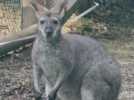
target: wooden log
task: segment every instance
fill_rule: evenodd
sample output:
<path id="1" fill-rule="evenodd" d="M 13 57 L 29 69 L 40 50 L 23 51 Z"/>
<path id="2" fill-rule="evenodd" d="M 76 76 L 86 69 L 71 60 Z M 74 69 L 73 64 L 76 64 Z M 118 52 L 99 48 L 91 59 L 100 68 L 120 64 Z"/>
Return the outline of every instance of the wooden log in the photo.
<path id="1" fill-rule="evenodd" d="M 38 24 L 33 24 L 35 25 L 32 25 L 27 28 L 26 28 L 23 30 L 19 32 L 15 33 L 14 32 L 12 36 L 11 34 L 11 36 L 7 38 L 5 37 L 6 38 L 1 38 L 0 41 L 0 43 L 14 40 L 25 37 L 30 36 L 34 34 L 36 34 L 37 30 L 38 32 L 37 25 Z"/>
<path id="2" fill-rule="evenodd" d="M 29 43 L 32 43 L 36 35 L 33 35 L 25 37 L 21 38 L 18 38 L 18 39 L 5 42 L 1 42 L 0 45 L 0 57 L 1 57 L 8 53 L 9 52 L 18 48 L 21 46 L 25 45 Z"/>

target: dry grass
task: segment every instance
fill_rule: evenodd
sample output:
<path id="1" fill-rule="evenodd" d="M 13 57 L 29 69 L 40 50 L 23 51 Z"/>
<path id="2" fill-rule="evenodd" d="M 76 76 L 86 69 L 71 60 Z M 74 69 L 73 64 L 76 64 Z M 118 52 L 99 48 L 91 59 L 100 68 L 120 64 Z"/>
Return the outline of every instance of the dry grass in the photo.
<path id="1" fill-rule="evenodd" d="M 14 5 L 6 6 L 4 4 L 0 3 L 0 38 L 9 37 L 12 35 L 11 33 L 20 31 L 21 29 L 21 11 L 20 7 L 15 6 L 17 7 L 12 6 Z"/>

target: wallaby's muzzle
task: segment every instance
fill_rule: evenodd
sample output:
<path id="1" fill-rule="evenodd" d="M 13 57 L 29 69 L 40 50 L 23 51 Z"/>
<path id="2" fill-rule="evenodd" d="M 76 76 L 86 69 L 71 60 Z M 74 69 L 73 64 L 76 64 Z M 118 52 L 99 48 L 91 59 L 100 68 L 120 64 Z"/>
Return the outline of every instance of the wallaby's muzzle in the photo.
<path id="1" fill-rule="evenodd" d="M 54 31 L 55 30 L 51 27 L 46 27 L 45 30 L 44 30 L 47 36 L 47 37 L 51 37 Z"/>

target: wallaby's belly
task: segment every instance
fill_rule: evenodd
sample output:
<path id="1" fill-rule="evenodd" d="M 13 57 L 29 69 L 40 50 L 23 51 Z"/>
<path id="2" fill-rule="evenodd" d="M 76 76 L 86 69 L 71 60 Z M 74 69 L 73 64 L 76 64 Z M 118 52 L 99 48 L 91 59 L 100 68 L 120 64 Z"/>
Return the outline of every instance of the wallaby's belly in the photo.
<path id="1" fill-rule="evenodd" d="M 60 73 L 61 76 L 61 73 L 65 73 L 66 69 L 65 71 L 64 66 L 59 58 L 55 55 L 50 55 L 43 53 L 45 54 L 40 55 L 40 61 L 37 63 L 40 63 L 42 65 L 40 66 L 44 73 L 45 77 L 50 84 L 53 85 L 54 85 L 57 80 L 57 79 Z M 45 59 L 42 59 L 43 58 Z"/>
<path id="2" fill-rule="evenodd" d="M 57 94 L 58 98 L 61 100 L 69 100 L 67 99 L 72 100 L 81 100 L 80 97 L 80 87 L 78 82 L 77 84 L 69 83 L 67 84 L 66 82 L 60 89 Z"/>
<path id="3" fill-rule="evenodd" d="M 70 75 L 61 87 L 59 91 L 58 92 L 58 96 L 60 99 L 61 100 L 69 100 L 67 99 L 72 100 L 81 100 L 81 87 L 83 80 L 84 75 L 87 73 L 87 70 L 84 69 L 84 66 L 77 66 L 77 68 L 76 66 Z"/>
<path id="4" fill-rule="evenodd" d="M 73 72 L 72 73 L 64 83 L 61 87 L 59 91 L 58 92 L 58 98 L 60 98 L 60 100 L 69 100 L 67 99 L 72 100 L 81 100 L 80 97 L 81 99 L 80 94 L 80 93 L 82 78 L 82 70 L 81 73 L 77 73 Z"/>
<path id="5" fill-rule="evenodd" d="M 81 69 L 80 71 L 78 67 L 76 71 L 76 68 L 70 75 L 67 79 L 62 85 L 60 89 L 57 94 L 58 98 L 61 100 L 80 100 L 80 87 L 82 80 L 81 82 L 82 78 L 81 80 L 83 73 L 84 75 L 84 70 L 82 71 Z M 52 56 L 46 56 L 46 60 L 42 61 L 43 64 L 45 62 L 46 63 L 45 66 L 41 66 L 44 68 L 45 76 L 46 77 L 48 81 L 47 85 L 49 85 L 49 87 L 52 87 L 55 83 L 57 79 L 59 74 L 62 75 L 62 73 L 67 73 L 65 72 L 69 70 L 68 69 L 64 67 L 67 67 L 61 62 L 63 61 L 58 58 L 60 57 Z"/>
<path id="6" fill-rule="evenodd" d="M 81 66 L 77 66 L 73 71 L 62 85 L 60 89 L 57 94 L 57 95 L 60 100 L 80 100 L 80 90 L 81 88 L 82 76 L 87 73 L 84 73 L 88 70 L 84 70 Z M 45 76 L 48 81 L 47 85 L 49 85 L 49 87 L 53 87 L 55 83 L 57 80 L 59 74 L 62 75 L 62 73 L 66 73 L 67 70 L 68 72 L 69 65 L 67 68 L 67 66 L 63 64 L 62 60 L 57 57 L 58 56 L 54 54 L 52 55 L 46 55 L 48 56 L 42 54 L 40 57 L 44 57 L 44 60 L 40 60 L 40 64 L 41 62 L 43 66 L 41 68 L 44 70 Z"/>

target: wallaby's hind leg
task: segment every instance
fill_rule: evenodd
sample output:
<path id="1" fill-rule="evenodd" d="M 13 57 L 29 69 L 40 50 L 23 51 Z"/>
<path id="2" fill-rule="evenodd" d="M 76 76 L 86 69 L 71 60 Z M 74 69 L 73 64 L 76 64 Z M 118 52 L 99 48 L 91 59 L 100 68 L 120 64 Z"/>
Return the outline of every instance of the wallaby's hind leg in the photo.
<path id="1" fill-rule="evenodd" d="M 112 94 L 111 86 L 108 85 L 102 78 L 100 74 L 96 73 L 93 71 L 94 72 L 87 73 L 87 74 L 84 78 L 81 88 L 81 100 L 116 100 L 116 96 L 115 98 Z"/>

